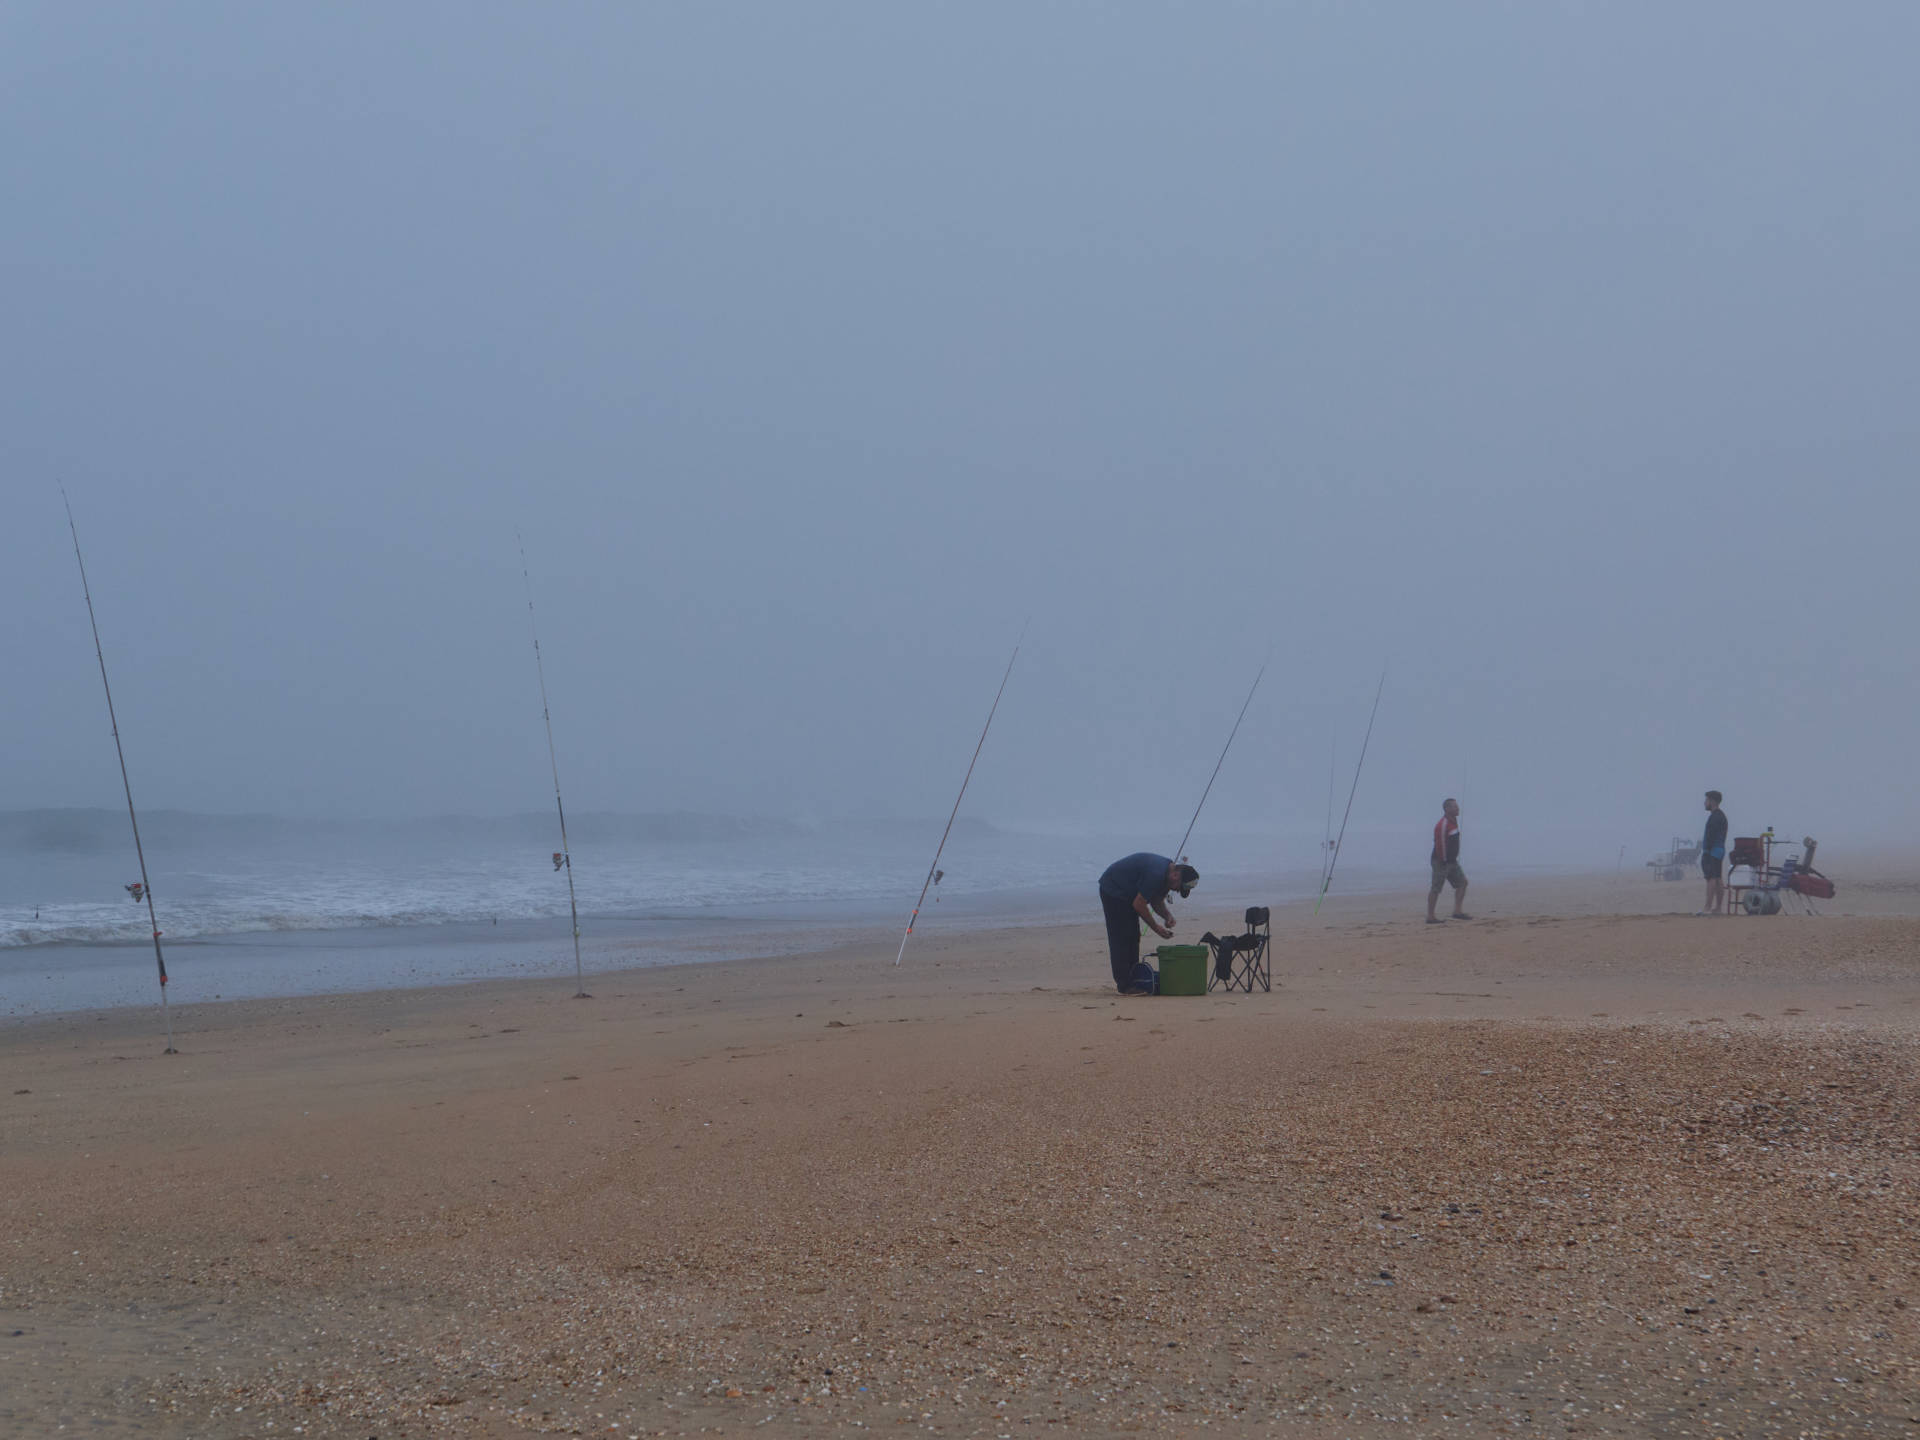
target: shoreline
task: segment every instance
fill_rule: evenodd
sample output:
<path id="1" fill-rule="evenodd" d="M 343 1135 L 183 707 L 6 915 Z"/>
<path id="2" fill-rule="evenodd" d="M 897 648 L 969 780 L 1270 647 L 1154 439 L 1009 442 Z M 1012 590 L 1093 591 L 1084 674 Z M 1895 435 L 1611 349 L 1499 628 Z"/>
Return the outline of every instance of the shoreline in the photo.
<path id="1" fill-rule="evenodd" d="M 243 931 L 166 941 L 172 997 L 180 1005 L 222 1003 L 229 999 L 405 989 L 421 984 L 459 984 L 572 970 L 574 956 L 563 918 Z M 897 939 L 908 905 L 836 900 L 737 903 L 708 910 L 664 910 L 646 914 L 582 915 L 582 963 L 588 975 L 675 964 L 811 954 L 892 932 Z M 0 949 L 0 1027 L 46 1015 L 157 1004 L 151 943 L 135 939 L 111 942 L 52 942 Z M 920 920 L 921 933 L 933 924 L 961 933 L 1080 923 L 1088 909 L 1078 891 L 1049 886 L 948 898 L 937 908 L 931 898 Z M 1260 895 L 1249 881 L 1229 881 L 1224 897 Z M 101 994 L 125 997 L 102 1005 Z"/>
<path id="2" fill-rule="evenodd" d="M 506 924 L 371 925 L 211 937 L 169 944 L 169 1002 L 177 1014 L 210 1006 L 510 983 L 572 983 L 572 950 L 562 921 L 520 920 Z M 898 907 L 816 900 L 733 905 L 724 912 L 590 917 L 581 939 L 585 973 L 590 977 L 702 964 L 791 960 L 864 945 L 899 946 Z M 51 945 L 0 951 L 0 1033 L 58 1018 L 157 1009 L 156 975 L 149 943 L 130 941 L 108 945 Z M 1529 866 L 1520 870 L 1490 870 L 1468 893 L 1486 918 L 1691 915 L 1698 887 L 1634 874 Z M 1058 887 L 961 898 L 922 918 L 908 952 L 939 932 L 964 937 L 1028 931 L 1098 931 L 1098 914 Z M 1311 894 L 1270 902 L 1276 941 L 1338 924 L 1392 924 L 1421 916 L 1424 893 L 1363 871 L 1352 888 L 1330 896 L 1317 919 Z M 1920 869 L 1901 865 L 1850 884 L 1816 919 L 1920 914 Z M 1266 901 L 1252 884 L 1230 883 L 1221 894 L 1189 900 L 1176 941 L 1193 941 L 1206 929 L 1237 933 L 1242 907 Z M 1794 924 L 1806 916 L 1730 917 L 1727 924 Z M 74 1000 L 87 987 L 126 998 Z M 291 966 L 308 966 L 302 984 Z"/>
<path id="3" fill-rule="evenodd" d="M 565 919 L 247 932 L 169 941 L 170 1001 L 178 1009 L 243 1000 L 368 993 L 521 978 L 531 983 L 573 972 Z M 904 911 L 899 906 L 825 900 L 734 905 L 711 913 L 691 911 L 583 917 L 583 965 L 589 977 L 671 965 L 810 955 L 891 935 L 896 945 Z M 0 1031 L 57 1015 L 158 1006 L 151 945 L 139 940 L 109 943 L 60 943 L 0 949 Z M 1567 915 L 1684 913 L 1696 887 L 1628 872 L 1594 872 L 1551 865 L 1486 870 L 1470 894 L 1489 900 L 1488 918 L 1530 910 Z M 922 919 L 914 943 L 938 927 L 959 934 L 1098 925 L 1098 916 L 1076 891 L 1045 887 L 956 898 Z M 1311 922 L 1312 892 L 1270 900 L 1275 888 L 1230 876 L 1220 890 L 1181 907 L 1198 921 L 1180 935 L 1241 929 L 1239 911 L 1249 904 L 1269 904 L 1279 929 Z M 1395 918 L 1418 913 L 1424 896 L 1392 874 L 1361 871 L 1327 900 L 1324 916 Z M 1920 882 L 1902 865 L 1852 887 L 1826 908 L 1827 915 L 1920 913 Z"/>

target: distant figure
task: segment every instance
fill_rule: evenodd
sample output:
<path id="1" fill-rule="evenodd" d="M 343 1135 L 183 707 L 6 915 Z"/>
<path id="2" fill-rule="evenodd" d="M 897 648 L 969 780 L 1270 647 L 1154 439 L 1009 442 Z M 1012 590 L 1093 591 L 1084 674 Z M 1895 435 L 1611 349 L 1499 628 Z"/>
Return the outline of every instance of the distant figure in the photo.
<path id="1" fill-rule="evenodd" d="M 1456 799 L 1448 798 L 1443 802 L 1443 815 L 1434 827 L 1431 857 L 1431 883 L 1427 905 L 1426 924 L 1446 923 L 1435 914 L 1437 901 L 1444 886 L 1451 883 L 1454 893 L 1451 919 L 1468 920 L 1472 918 L 1463 908 L 1468 880 L 1459 862 L 1460 840 L 1459 805 Z"/>
<path id="2" fill-rule="evenodd" d="M 1722 793 L 1717 790 L 1707 790 L 1703 799 L 1707 813 L 1701 846 L 1700 862 L 1706 886 L 1705 908 L 1700 914 L 1723 914 L 1725 898 L 1723 871 L 1729 822 L 1721 807 Z"/>
<path id="3" fill-rule="evenodd" d="M 1134 973 L 1140 962 L 1139 923 L 1143 921 L 1164 939 L 1172 939 L 1174 918 L 1167 903 L 1168 892 L 1176 889 L 1186 899 L 1199 876 L 1193 867 L 1150 852 L 1138 852 L 1114 863 L 1100 876 L 1099 893 L 1105 917 L 1113 979 L 1121 995 L 1152 993 L 1135 984 Z"/>

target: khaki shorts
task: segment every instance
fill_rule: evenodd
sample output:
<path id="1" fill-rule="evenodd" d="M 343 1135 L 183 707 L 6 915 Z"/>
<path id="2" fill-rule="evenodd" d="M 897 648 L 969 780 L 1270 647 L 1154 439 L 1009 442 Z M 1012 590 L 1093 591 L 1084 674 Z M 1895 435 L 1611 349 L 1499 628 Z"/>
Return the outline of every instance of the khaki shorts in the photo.
<path id="1" fill-rule="evenodd" d="M 1451 884 L 1456 891 L 1464 890 L 1468 883 L 1467 878 L 1458 861 L 1444 861 L 1434 860 L 1430 862 L 1432 875 L 1430 891 L 1430 897 L 1437 897 L 1445 885 Z"/>

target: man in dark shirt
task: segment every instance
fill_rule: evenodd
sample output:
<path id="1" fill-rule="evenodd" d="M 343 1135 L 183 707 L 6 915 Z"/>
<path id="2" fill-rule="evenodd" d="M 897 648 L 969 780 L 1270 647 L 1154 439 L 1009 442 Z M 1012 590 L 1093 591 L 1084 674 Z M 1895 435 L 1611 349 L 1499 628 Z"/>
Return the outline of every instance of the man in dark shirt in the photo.
<path id="1" fill-rule="evenodd" d="M 1199 876 L 1193 867 L 1150 852 L 1138 852 L 1113 863 L 1100 877 L 1099 893 L 1105 918 L 1113 979 L 1121 995 L 1151 993 L 1134 985 L 1134 972 L 1139 963 L 1139 923 L 1143 921 L 1165 940 L 1172 937 L 1174 918 L 1167 904 L 1168 891 L 1177 889 L 1186 899 Z"/>
<path id="2" fill-rule="evenodd" d="M 1729 824 L 1728 818 L 1721 809 L 1722 793 L 1716 790 L 1705 791 L 1705 807 L 1707 814 L 1701 847 L 1700 862 L 1706 885 L 1706 904 L 1703 914 L 1718 914 L 1724 911 L 1724 891 L 1723 868 Z"/>
<path id="3" fill-rule="evenodd" d="M 1448 798 L 1443 803 L 1443 815 L 1434 828 L 1433 847 L 1430 856 L 1431 880 L 1426 919 L 1429 924 L 1445 923 L 1435 914 L 1437 901 L 1444 886 L 1451 884 L 1455 893 L 1451 919 L 1466 920 L 1473 918 L 1464 911 L 1464 898 L 1469 883 L 1459 862 L 1460 844 L 1459 805 L 1456 799 Z"/>

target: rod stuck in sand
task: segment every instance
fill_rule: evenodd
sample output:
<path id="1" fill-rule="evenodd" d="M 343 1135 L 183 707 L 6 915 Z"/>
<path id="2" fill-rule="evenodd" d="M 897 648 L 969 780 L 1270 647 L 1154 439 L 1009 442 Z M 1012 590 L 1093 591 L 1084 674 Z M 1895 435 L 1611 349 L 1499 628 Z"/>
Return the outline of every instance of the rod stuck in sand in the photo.
<path id="1" fill-rule="evenodd" d="M 113 737 L 122 775 L 141 878 L 140 885 L 149 913 L 166 1034 L 165 1054 L 178 1054 L 173 1038 L 167 992 L 168 976 L 164 960 L 152 889 L 147 874 L 127 768 L 106 670 L 103 651 L 70 501 L 62 485 L 61 494 L 68 517 L 98 659 Z"/>
<path id="2" fill-rule="evenodd" d="M 1330 887 L 1360 779 L 1386 676 L 1384 667 L 1373 704 L 1358 761 L 1354 778 L 1338 835 L 1334 841 L 1319 895 L 1316 899 L 1314 910 L 1316 915 Z"/>
<path id="3" fill-rule="evenodd" d="M 911 914 L 896 955 L 895 966 L 899 965 L 927 894 L 939 872 L 939 862 L 986 738 L 1023 642 L 1027 627 L 1023 624 L 1020 637 L 1017 641 L 995 696 L 928 872 L 922 889 Z"/>
<path id="4" fill-rule="evenodd" d="M 575 998 L 592 998 L 585 990 L 580 945 L 580 930 L 574 881 L 568 840 L 547 694 L 544 683 L 544 666 L 534 618 L 534 607 L 529 570 L 523 539 L 517 529 L 515 533 L 521 556 L 528 601 L 530 635 L 532 639 L 554 786 L 562 846 L 555 859 L 555 869 L 565 868 L 568 883 L 577 984 Z"/>
<path id="5" fill-rule="evenodd" d="M 1180 843 L 1173 853 L 1175 860 L 1185 863 L 1185 848 L 1214 783 L 1261 680 L 1267 664 L 1263 663 L 1256 675 L 1198 804 Z"/>
<path id="6" fill-rule="evenodd" d="M 1329 782 L 1322 848 L 1321 884 L 1323 888 L 1328 878 L 1328 871 L 1334 851 L 1333 829 L 1331 816 L 1335 800 L 1335 791 L 1337 768 L 1337 735 L 1330 746 Z"/>

